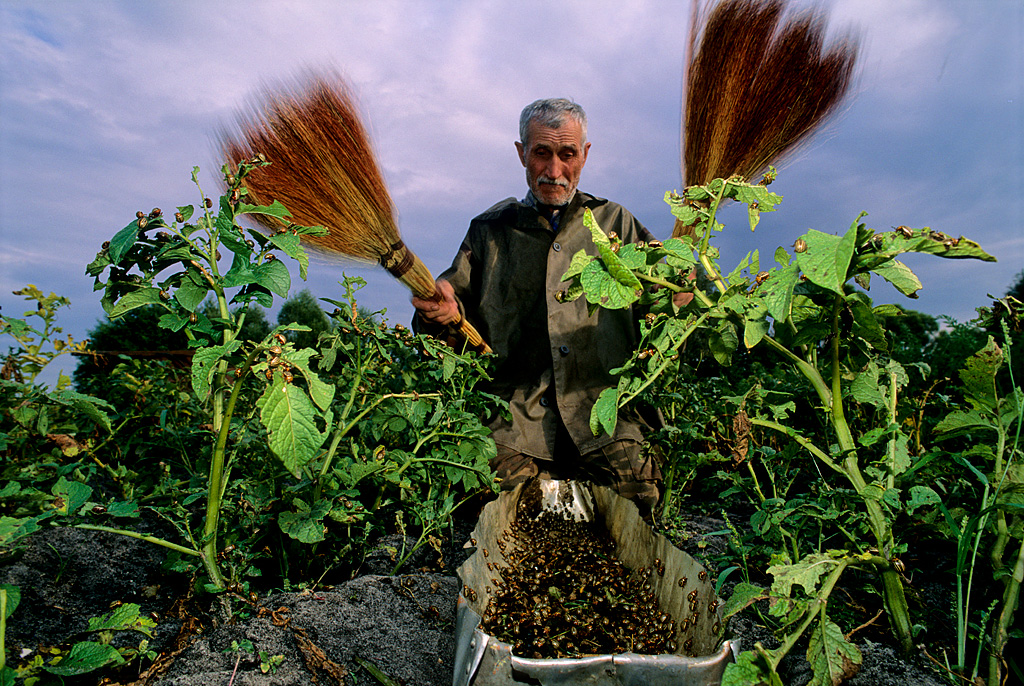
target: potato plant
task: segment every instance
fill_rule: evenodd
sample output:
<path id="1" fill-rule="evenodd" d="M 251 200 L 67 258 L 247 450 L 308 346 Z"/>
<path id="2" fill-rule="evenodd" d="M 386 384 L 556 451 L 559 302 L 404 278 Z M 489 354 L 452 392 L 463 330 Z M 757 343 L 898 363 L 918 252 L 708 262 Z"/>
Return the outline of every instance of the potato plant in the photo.
<path id="1" fill-rule="evenodd" d="M 639 350 L 618 371 L 618 385 L 605 391 L 592 411 L 591 426 L 595 434 L 613 431 L 619 407 L 648 398 L 680 371 L 680 354 L 688 340 L 699 344 L 720 363 L 727 366 L 738 349 L 768 348 L 795 368 L 812 394 L 820 430 L 810 433 L 806 420 L 791 416 L 792 403 L 776 402 L 756 386 L 739 399 L 732 424 L 735 444 L 746 446 L 754 429 L 766 429 L 796 443 L 805 463 L 835 474 L 846 486 L 832 485 L 823 473 L 827 498 L 771 499 L 757 488 L 759 511 L 750 521 L 756 532 L 781 534 L 768 571 L 775 579 L 769 590 L 743 583 L 729 602 L 730 614 L 766 597 L 784 635 L 779 649 L 746 651 L 727 673 L 727 684 L 780 683 L 775 668 L 802 635 L 811 631 L 807 656 L 815 672 L 815 683 L 837 683 L 855 670 L 862 657 L 827 613 L 828 596 L 847 568 L 864 569 L 877 577 L 893 636 L 906 652 L 912 650 L 915 630 L 905 597 L 902 556 L 909 544 L 898 537 L 893 525 L 899 517 L 942 500 L 931 486 L 915 481 L 911 437 L 897 410 L 909 371 L 889 356 L 890 343 L 879 319 L 896 311 L 895 306 L 875 306 L 866 293 L 873 277 L 884 279 L 911 298 L 922 284 L 897 256 L 914 251 L 949 258 L 995 260 L 971 240 L 924 228 L 901 227 L 878 233 L 862 222 L 863 213 L 839 236 L 812 230 L 796 240 L 791 250 L 777 249 L 774 266 L 763 268 L 756 250 L 727 273 L 720 268 L 712 236 L 725 228 L 715 218 L 721 204 L 729 199 L 746 204 L 752 231 L 763 211 L 773 211 L 782 198 L 767 190 L 773 171 L 755 185 L 738 178 L 722 179 L 665 196 L 676 218 L 692 229 L 694 235 L 648 244 L 623 245 L 587 217 L 598 255 L 577 254 L 564 278 L 569 284 L 562 299 L 585 297 L 592 308 L 623 308 L 637 303 L 646 308 Z M 823 538 L 819 526 L 816 545 L 800 539 L 800 522 L 837 520 L 836 535 Z M 694 299 L 681 309 L 673 305 L 670 293 L 691 291 Z M 699 272 L 699 279 L 687 278 L 693 269 Z"/>

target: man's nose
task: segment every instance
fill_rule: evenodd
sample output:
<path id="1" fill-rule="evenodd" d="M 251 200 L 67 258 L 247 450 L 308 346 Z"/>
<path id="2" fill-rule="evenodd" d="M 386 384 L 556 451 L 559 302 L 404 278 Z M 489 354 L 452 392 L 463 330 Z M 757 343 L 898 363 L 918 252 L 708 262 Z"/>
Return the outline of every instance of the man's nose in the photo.
<path id="1" fill-rule="evenodd" d="M 545 167 L 545 175 L 553 179 L 559 179 L 563 174 L 563 164 L 557 157 L 548 161 Z"/>

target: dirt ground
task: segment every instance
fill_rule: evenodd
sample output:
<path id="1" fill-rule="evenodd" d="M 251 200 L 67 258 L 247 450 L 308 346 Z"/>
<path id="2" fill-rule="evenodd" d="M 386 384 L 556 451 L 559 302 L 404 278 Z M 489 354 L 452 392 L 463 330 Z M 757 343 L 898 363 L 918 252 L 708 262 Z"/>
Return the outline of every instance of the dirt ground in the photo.
<path id="1" fill-rule="evenodd" d="M 8 665 L 23 664 L 45 648 L 87 638 L 88 619 L 106 613 L 118 602 L 138 603 L 158 623 L 149 647 L 161 654 L 155 662 L 100 676 L 94 674 L 64 680 L 66 684 L 145 684 L 155 686 L 207 686 L 215 684 L 257 686 L 381 683 L 375 671 L 405 686 L 446 686 L 452 683 L 455 605 L 461 582 L 452 574 L 427 573 L 387 576 L 386 544 L 367 560 L 365 575 L 317 593 L 276 593 L 229 617 L 218 604 L 189 597 L 182 579 L 162 572 L 163 549 L 135 539 L 103 532 L 55 528 L 36 533 L 15 557 L 0 565 L 0 582 L 20 586 L 23 600 L 8 622 L 6 638 Z M 890 646 L 869 641 L 859 644 L 865 659 L 859 674 L 847 682 L 851 686 L 938 686 L 944 683 L 922 657 L 902 658 Z M 722 522 L 693 520 L 679 545 L 698 557 L 710 548 L 701 533 L 721 529 Z M 748 620 L 734 619 L 729 630 L 748 646 L 758 639 L 770 646 L 771 634 Z M 807 662 L 798 656 L 786 661 L 785 684 L 806 685 L 811 675 Z M 142 635 L 124 635 L 115 639 L 136 646 Z M 462 561 L 453 559 L 444 568 L 452 570 Z M 410 569 L 419 569 L 425 561 L 413 560 Z"/>

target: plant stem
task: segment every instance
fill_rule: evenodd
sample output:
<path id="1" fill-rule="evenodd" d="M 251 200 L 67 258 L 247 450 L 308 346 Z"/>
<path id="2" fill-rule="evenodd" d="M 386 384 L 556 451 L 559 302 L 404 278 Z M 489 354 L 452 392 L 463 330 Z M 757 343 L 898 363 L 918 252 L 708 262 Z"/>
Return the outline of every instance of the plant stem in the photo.
<path id="1" fill-rule="evenodd" d="M 7 590 L 0 588 L 0 672 L 4 671 L 6 664 L 6 657 L 5 638 L 6 628 L 7 606 Z"/>
<path id="2" fill-rule="evenodd" d="M 644 274 L 640 272 L 633 272 L 639 279 L 656 284 L 677 293 L 682 292 L 690 292 L 706 307 L 712 307 L 714 303 L 709 296 L 700 289 L 694 286 L 690 289 L 683 288 L 660 277 Z"/>
<path id="3" fill-rule="evenodd" d="M 668 355 L 663 355 L 662 361 L 658 368 L 652 371 L 648 374 L 646 379 L 638 388 L 620 397 L 618 401 L 618 407 L 622 407 L 636 397 L 660 376 L 672 361 Z M 697 318 L 683 333 L 678 341 L 673 341 L 672 349 L 676 349 L 685 342 L 692 333 L 709 317 L 709 313 L 704 313 Z"/>
<path id="4" fill-rule="evenodd" d="M 723 181 L 721 188 L 710 204 L 710 212 L 701 241 L 699 249 L 699 260 L 708 276 L 715 284 L 722 294 L 726 291 L 727 287 L 722 278 L 713 264 L 707 254 L 710 236 L 716 221 L 716 212 L 722 200 L 728 181 Z"/>
<path id="5" fill-rule="evenodd" d="M 224 588 L 224 580 L 217 563 L 217 537 L 220 509 L 224 486 L 223 481 L 226 447 L 230 426 L 236 403 L 242 387 L 242 380 L 257 357 L 262 351 L 262 346 L 257 346 L 249 354 L 238 370 L 232 383 L 231 393 L 221 419 L 211 460 L 208 484 L 207 504 L 202 543 L 202 559 L 213 583 L 219 588 Z M 223 386 L 216 392 L 223 398 Z"/>
<path id="6" fill-rule="evenodd" d="M 889 376 L 890 386 L 888 413 L 888 422 L 890 427 L 897 423 L 897 378 L 895 372 L 890 372 Z M 897 442 L 895 436 L 889 439 L 887 449 L 888 449 L 889 471 L 887 478 L 887 488 L 891 489 L 895 487 L 896 468 L 896 454 Z"/>
<path id="7" fill-rule="evenodd" d="M 843 468 L 832 460 L 826 453 L 816 446 L 808 439 L 804 437 L 791 428 L 773 421 L 754 418 L 748 418 L 752 425 L 760 426 L 778 431 L 784 433 L 795 441 L 832 469 L 840 473 L 845 475 Z"/>
<path id="8" fill-rule="evenodd" d="M 794 353 L 770 336 L 765 336 L 762 340 L 771 347 L 791 361 L 801 373 L 811 383 L 825 407 L 830 408 L 832 404 L 832 394 L 818 370 L 808 362 Z"/>
<path id="9" fill-rule="evenodd" d="M 151 536 L 128 530 L 113 528 L 100 525 L 81 524 L 77 524 L 72 526 L 75 528 L 99 531 L 114 533 L 141 540 L 171 549 L 181 553 L 193 556 L 202 557 L 202 553 L 194 549 L 182 546 L 157 537 Z"/>
<path id="10" fill-rule="evenodd" d="M 828 599 L 838 580 L 847 567 L 852 563 L 861 561 L 859 557 L 848 556 L 838 560 L 836 568 L 831 571 L 828 577 L 817 593 L 817 597 L 809 606 L 799 626 L 795 631 L 788 633 L 779 648 L 769 651 L 759 651 L 768 661 L 774 674 L 781 661 L 795 645 L 808 627 L 826 607 Z"/>
<path id="11" fill-rule="evenodd" d="M 1001 612 L 993 627 L 992 640 L 992 647 L 989 654 L 989 663 L 988 686 L 998 686 L 1001 682 L 1001 664 L 1003 660 L 1003 649 L 1006 644 L 1014 613 L 1018 603 L 1021 585 L 1024 581 L 1024 542 L 1018 553 L 1013 572 L 1009 579 L 1004 593 Z"/>

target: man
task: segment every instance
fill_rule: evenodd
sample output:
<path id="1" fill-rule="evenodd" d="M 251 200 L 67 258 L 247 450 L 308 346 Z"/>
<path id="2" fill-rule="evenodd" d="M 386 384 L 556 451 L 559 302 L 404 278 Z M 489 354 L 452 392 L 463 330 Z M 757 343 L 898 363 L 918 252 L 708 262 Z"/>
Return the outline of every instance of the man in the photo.
<path id="1" fill-rule="evenodd" d="M 537 100 L 522 111 L 519 142 L 514 143 L 526 173 L 529 191 L 523 200 L 505 199 L 474 219 L 451 267 L 436 282 L 443 299 L 440 303 L 413 298 L 420 331 L 436 331 L 463 315 L 481 334 L 498 357 L 490 390 L 510 402 L 511 421 L 498 417 L 491 426 L 498 453 L 492 465 L 506 490 L 533 476 L 582 479 L 612 486 L 647 512 L 657 503 L 660 472 L 652 457 L 643 451 L 642 421 L 634 412 L 621 415 L 614 435 L 594 436 L 589 427 L 591 409 L 601 391 L 617 383 L 609 371 L 621 365 L 637 346 L 636 319 L 632 310 L 599 310 L 589 317 L 585 299 L 562 303 L 560 295 L 567 285 L 560 280 L 576 251 L 597 254 L 589 230 L 583 226 L 584 210 L 589 208 L 605 233 L 615 232 L 625 242 L 650 240 L 654 237 L 622 206 L 576 190 L 591 145 L 586 136 L 586 116 L 580 105 L 564 99 Z"/>

